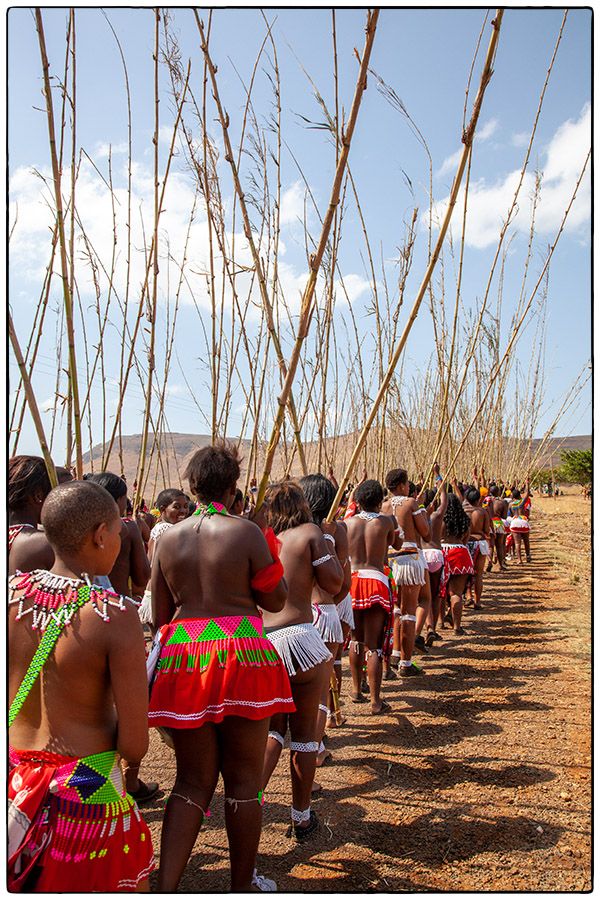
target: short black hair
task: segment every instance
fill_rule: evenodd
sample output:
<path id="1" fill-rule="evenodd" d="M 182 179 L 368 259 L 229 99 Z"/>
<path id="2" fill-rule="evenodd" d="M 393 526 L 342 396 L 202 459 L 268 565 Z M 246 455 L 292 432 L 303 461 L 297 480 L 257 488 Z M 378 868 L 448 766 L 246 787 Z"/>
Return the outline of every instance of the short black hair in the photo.
<path id="1" fill-rule="evenodd" d="M 119 513 L 115 500 L 105 488 L 95 483 L 86 480 L 68 482 L 51 490 L 45 500 L 41 512 L 41 522 L 49 542 L 57 552 L 75 552 L 81 548 L 87 536 L 103 523 L 110 523 Z"/>
<path id="2" fill-rule="evenodd" d="M 385 485 L 390 490 L 396 489 L 401 484 L 408 482 L 408 474 L 406 470 L 401 468 L 396 469 L 393 469 L 388 472 L 385 479 Z"/>
<path id="3" fill-rule="evenodd" d="M 160 492 L 156 499 L 156 507 L 161 512 L 178 498 L 183 497 L 187 499 L 185 494 L 181 489 L 173 488 L 169 488 Z"/>
<path id="4" fill-rule="evenodd" d="M 495 498 L 498 497 L 499 493 L 499 489 L 497 485 L 495 484 L 490 487 L 489 492 L 491 496 Z"/>
<path id="5" fill-rule="evenodd" d="M 473 506 L 477 505 L 481 498 L 480 491 L 476 488 L 471 486 L 466 489 L 465 496 L 466 500 Z"/>
<path id="6" fill-rule="evenodd" d="M 123 479 L 115 474 L 108 472 L 100 472 L 102 473 L 85 474 L 84 480 L 97 484 L 106 489 L 116 501 L 127 494 L 127 486 Z"/>
<path id="7" fill-rule="evenodd" d="M 368 479 L 358 486 L 355 490 L 354 495 L 357 502 L 363 511 L 376 511 L 383 501 L 383 487 L 379 481 L 372 479 Z"/>
<path id="8" fill-rule="evenodd" d="M 326 518 L 330 510 L 336 495 L 336 489 L 330 480 L 321 474 L 311 474 L 301 478 L 299 483 L 310 508 L 314 523 L 320 526 L 324 518 Z"/>
<path id="9" fill-rule="evenodd" d="M 205 502 L 220 499 L 235 486 L 240 475 L 240 465 L 241 461 L 236 446 L 227 442 L 223 442 L 210 446 L 205 447 L 197 451 L 190 460 L 182 477 L 188 480 L 192 494 Z"/>
<path id="10" fill-rule="evenodd" d="M 52 489 L 44 458 L 35 456 L 20 455 L 10 458 L 8 468 L 8 506 L 11 511 L 21 508 L 34 493 L 39 492 L 44 499 Z"/>

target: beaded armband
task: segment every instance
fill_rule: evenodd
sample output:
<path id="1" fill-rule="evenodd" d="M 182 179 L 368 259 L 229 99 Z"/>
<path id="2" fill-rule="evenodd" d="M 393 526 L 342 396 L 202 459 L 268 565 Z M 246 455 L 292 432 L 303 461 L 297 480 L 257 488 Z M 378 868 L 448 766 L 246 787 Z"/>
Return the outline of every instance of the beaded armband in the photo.
<path id="1" fill-rule="evenodd" d="M 312 567 L 316 567 L 325 563 L 329 560 L 333 558 L 331 554 L 328 554 L 324 556 L 312 561 Z"/>

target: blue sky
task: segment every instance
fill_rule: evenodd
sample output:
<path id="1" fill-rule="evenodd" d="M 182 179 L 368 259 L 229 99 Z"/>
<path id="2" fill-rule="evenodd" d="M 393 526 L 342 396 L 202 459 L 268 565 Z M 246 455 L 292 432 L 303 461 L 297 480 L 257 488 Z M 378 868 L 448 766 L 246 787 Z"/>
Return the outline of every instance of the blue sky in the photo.
<path id="1" fill-rule="evenodd" d="M 463 292 L 466 308 L 482 296 L 502 219 L 510 203 L 514 173 L 518 172 L 563 13 L 559 9 L 522 10 L 505 12 L 494 75 L 485 97 L 473 161 Z M 401 10 L 382 9 L 371 64 L 400 97 L 426 139 L 433 159 L 435 200 L 441 203 L 449 192 L 459 150 L 465 86 L 485 12 L 479 9 Z M 41 183 L 30 171 L 49 172 L 46 120 L 41 111 L 41 68 L 33 17 L 27 8 L 9 12 L 9 162 L 11 181 L 11 223 L 17 219 L 11 246 L 9 299 L 22 344 L 27 338 L 49 253 L 48 214 L 41 199 Z M 589 146 L 591 83 L 591 12 L 571 9 L 536 135 L 531 166 L 545 170 L 530 284 L 535 282 L 547 244 L 552 241 Z M 428 171 L 425 154 L 402 118 L 381 96 L 372 77 L 363 101 L 350 158 L 372 244 L 389 262 L 395 257 L 414 205 L 425 213 Z M 330 10 L 268 10 L 281 73 L 283 135 L 301 164 L 323 214 L 336 162 L 327 132 L 308 128 L 300 115 L 319 123 L 324 118 L 298 61 L 306 68 L 327 103 L 333 108 Z M 551 266 L 547 330 L 545 413 L 537 431 L 545 433 L 566 390 L 591 354 L 589 180 L 585 185 Z M 78 97 L 78 142 L 107 176 L 107 145 L 112 145 L 115 187 L 124 188 L 126 112 L 122 67 L 113 36 L 100 10 L 77 10 Z M 128 66 L 133 103 L 133 141 L 137 192 L 150 230 L 153 109 L 153 15 L 149 9 L 107 9 L 107 13 L 121 41 Z M 215 10 L 210 43 L 223 101 L 230 115 L 232 139 L 238 138 L 244 94 L 236 69 L 247 82 L 266 29 L 259 10 Z M 292 305 L 305 280 L 304 237 L 300 222 L 305 198 L 298 171 L 285 149 L 282 165 L 285 293 Z M 355 208 L 349 203 L 340 251 L 340 265 L 367 348 L 372 344 L 373 319 L 365 315 L 370 279 L 363 265 L 364 249 Z M 336 14 L 340 101 L 348 112 L 358 70 L 352 51 L 364 43 L 364 10 L 346 9 Z M 87 162 L 80 171 L 79 210 L 105 261 L 110 257 L 111 224 L 102 184 Z M 197 313 L 189 299 L 181 307 L 176 347 L 201 403 L 208 409 Z M 180 158 L 175 162 L 164 222 L 175 256 L 183 238 L 193 190 Z M 523 191 L 505 276 L 506 325 L 520 287 L 527 240 L 529 198 Z M 177 370 L 173 370 L 167 412 L 172 430 L 206 432 Z M 190 10 L 173 10 L 172 21 L 180 43 L 184 65 L 191 56 L 193 88 L 199 95 L 202 67 L 194 18 Z M 52 397 L 56 354 L 55 315 L 45 328 L 35 389 L 42 405 Z M 66 10 L 45 8 L 43 15 L 52 74 L 61 74 L 64 61 Z M 425 365 L 433 349 L 431 317 L 424 305 L 409 340 L 407 356 L 417 367 Z M 165 159 L 173 113 L 166 72 L 161 70 L 161 160 Z M 124 412 L 126 434 L 139 430 L 143 401 L 140 386 L 132 381 Z M 257 76 L 253 98 L 260 118 L 270 114 L 272 98 L 266 59 Z M 421 223 L 402 323 L 425 265 L 426 234 Z M 592 415 L 581 406 L 582 420 L 565 418 L 557 432 L 589 432 Z M 89 275 L 81 259 L 78 278 L 84 304 L 92 299 Z M 26 420 L 20 451 L 37 452 L 37 440 Z M 220 162 L 219 171 L 226 202 L 233 196 L 227 165 Z M 238 394 L 230 432 L 239 428 L 244 399 Z M 318 234 L 318 219 L 311 210 L 307 223 L 312 234 Z M 519 357 L 526 362 L 529 351 L 526 337 L 519 346 Z M 61 302 L 58 278 L 52 291 L 53 307 Z M 108 333 L 108 353 L 116 348 L 114 333 Z M 484 53 L 490 30 L 487 25 L 482 45 Z M 412 196 L 402 172 L 413 184 Z M 393 262 L 386 263 L 393 281 Z"/>

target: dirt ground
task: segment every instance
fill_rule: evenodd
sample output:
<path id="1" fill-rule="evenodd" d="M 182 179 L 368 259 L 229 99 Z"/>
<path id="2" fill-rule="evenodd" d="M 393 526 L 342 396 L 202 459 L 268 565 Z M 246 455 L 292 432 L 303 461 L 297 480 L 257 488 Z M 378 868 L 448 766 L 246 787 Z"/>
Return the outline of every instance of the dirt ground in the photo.
<path id="1" fill-rule="evenodd" d="M 586 891 L 591 889 L 591 740 L 590 715 L 591 659 L 590 503 L 575 494 L 563 498 L 535 498 L 532 525 L 532 563 L 521 567 L 512 562 L 508 573 L 485 576 L 483 612 L 466 611 L 464 637 L 449 636 L 422 660 L 426 676 L 408 683 L 384 682 L 384 695 L 394 708 L 391 714 L 372 718 L 365 707 L 344 703 L 347 725 L 332 732 L 327 742 L 335 760 L 317 773 L 325 792 L 313 805 L 323 824 L 317 835 L 302 846 L 287 837 L 290 797 L 286 750 L 268 789 L 258 863 L 259 871 L 275 879 L 281 892 L 492 891 Z M 229 886 L 221 784 L 211 805 L 213 818 L 201 831 L 180 886 L 180 892 L 222 892 Z M 151 745 L 142 777 L 158 781 L 166 792 L 143 810 L 158 851 L 163 810 L 174 776 L 174 756 L 152 730 Z M 343 695 L 350 681 L 345 658 Z"/>

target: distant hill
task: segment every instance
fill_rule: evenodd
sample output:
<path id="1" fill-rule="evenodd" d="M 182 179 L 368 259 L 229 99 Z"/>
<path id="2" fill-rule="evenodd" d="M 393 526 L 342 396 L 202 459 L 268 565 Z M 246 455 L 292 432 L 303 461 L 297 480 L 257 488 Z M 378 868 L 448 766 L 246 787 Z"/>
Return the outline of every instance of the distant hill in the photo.
<path id="1" fill-rule="evenodd" d="M 158 476 L 157 485 L 158 491 L 167 485 L 179 485 L 178 469 L 181 474 L 195 451 L 211 443 L 211 435 L 199 434 L 169 433 L 160 448 L 162 465 L 158 461 Z M 123 465 L 121 469 L 118 439 L 109 458 L 107 468 L 117 474 L 124 474 L 128 484 L 131 485 L 135 479 L 141 446 L 141 434 L 122 435 Z M 91 452 L 83 455 L 84 467 L 89 467 L 92 460 L 95 468 L 99 467 L 103 456 L 103 446 L 99 444 L 92 448 Z M 147 486 L 152 491 L 157 463 L 156 449 Z M 152 451 L 152 436 L 150 433 L 148 441 L 147 461 Z M 242 454 L 244 446 L 249 447 L 249 442 L 242 442 Z"/>
<path id="2" fill-rule="evenodd" d="M 538 468 L 546 468 L 552 466 L 558 466 L 561 461 L 561 452 L 567 450 L 584 450 L 591 449 L 592 445 L 592 439 L 591 435 L 578 435 L 565 438 L 555 437 L 549 440 L 538 461 Z M 541 439 L 535 439 L 532 443 L 532 447 L 534 454 L 536 449 L 541 444 Z"/>
<path id="3" fill-rule="evenodd" d="M 161 463 L 157 464 L 156 450 L 150 468 L 150 474 L 145 491 L 149 496 L 168 486 L 177 486 L 189 460 L 195 451 L 212 443 L 210 435 L 198 434 L 170 433 L 165 436 L 161 445 Z M 121 468 L 117 441 L 111 454 L 107 468 L 117 474 L 123 473 L 129 485 L 135 480 L 141 444 L 141 434 L 122 436 L 123 452 L 123 468 Z M 591 449 L 591 435 L 581 435 L 565 438 L 555 437 L 549 441 L 537 464 L 539 469 L 560 464 L 560 451 L 568 449 Z M 85 470 L 89 470 L 91 460 L 94 464 L 94 469 L 99 469 L 102 458 L 102 445 L 98 444 L 83 457 Z M 345 435 L 339 438 L 338 450 L 343 458 L 353 448 L 356 435 Z M 277 452 L 273 467 L 274 478 L 282 477 L 284 469 L 282 457 Z M 250 441 L 243 440 L 240 447 L 242 457 L 249 458 Z M 149 435 L 147 459 L 150 455 L 152 446 L 152 435 Z M 540 443 L 541 439 L 535 439 L 532 444 L 533 454 Z M 260 474 L 263 456 L 259 451 L 258 470 Z M 242 462 L 242 472 L 245 478 L 245 470 Z"/>

